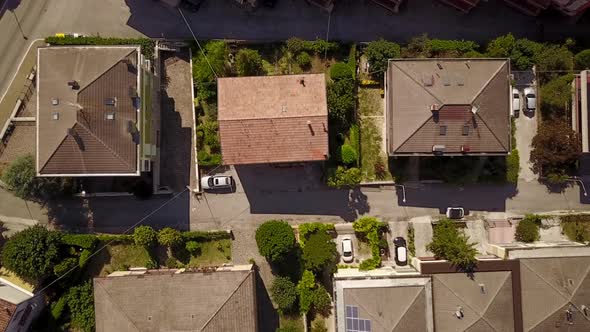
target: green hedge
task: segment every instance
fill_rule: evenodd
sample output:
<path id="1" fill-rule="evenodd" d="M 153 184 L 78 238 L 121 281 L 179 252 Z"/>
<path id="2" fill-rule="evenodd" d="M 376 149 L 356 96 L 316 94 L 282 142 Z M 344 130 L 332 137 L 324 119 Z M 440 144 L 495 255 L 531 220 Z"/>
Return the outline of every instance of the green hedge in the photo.
<path id="1" fill-rule="evenodd" d="M 89 259 L 92 254 L 93 253 L 89 250 L 84 249 L 81 253 L 78 260 L 78 264 L 81 269 L 85 267 L 89 261 Z"/>
<path id="2" fill-rule="evenodd" d="M 230 239 L 232 235 L 228 232 L 224 231 L 214 231 L 210 232 L 196 231 L 190 231 L 188 232 L 183 232 L 182 237 L 187 241 L 191 241 L 202 242 L 219 240 L 224 239 Z"/>
<path id="3" fill-rule="evenodd" d="M 449 40 L 435 39 L 431 39 L 429 42 L 430 50 L 435 53 L 442 53 L 450 51 L 456 51 L 462 54 L 479 49 L 479 45 L 472 41 L 458 40 Z"/>
<path id="4" fill-rule="evenodd" d="M 148 38 L 116 38 L 110 37 L 104 38 L 96 36 L 80 37 L 59 37 L 51 36 L 45 38 L 45 42 L 54 45 L 139 45 L 141 48 L 141 52 L 147 59 L 153 60 L 154 56 L 155 41 Z"/>
<path id="5" fill-rule="evenodd" d="M 62 242 L 67 245 L 80 247 L 80 248 L 92 250 L 94 249 L 98 241 L 97 236 L 90 234 L 64 234 L 62 237 Z"/>
<path id="6" fill-rule="evenodd" d="M 104 242 L 110 242 L 113 244 L 130 244 L 134 243 L 133 235 L 123 234 L 100 234 L 96 236 L 98 240 Z"/>
<path id="7" fill-rule="evenodd" d="M 519 156 L 519 152 L 517 149 L 513 149 L 511 153 L 511 154 L 506 157 L 507 168 L 506 173 L 506 178 L 507 182 L 515 184 L 518 180 L 519 170 L 520 172 Z"/>
<path id="8" fill-rule="evenodd" d="M 61 296 L 56 302 L 52 303 L 50 309 L 51 315 L 55 321 L 59 321 L 59 320 L 63 314 L 67 301 L 67 297 L 65 296 Z"/>

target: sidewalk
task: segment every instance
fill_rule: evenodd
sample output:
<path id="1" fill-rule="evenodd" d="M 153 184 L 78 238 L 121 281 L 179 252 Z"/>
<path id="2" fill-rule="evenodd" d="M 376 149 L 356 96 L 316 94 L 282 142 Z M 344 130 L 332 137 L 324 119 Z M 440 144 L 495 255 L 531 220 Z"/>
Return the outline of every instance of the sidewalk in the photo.
<path id="1" fill-rule="evenodd" d="M 44 40 L 36 40 L 31 42 L 30 47 L 28 52 L 22 60 L 22 62 L 12 82 L 8 88 L 6 93 L 0 101 L 0 129 L 8 119 L 15 106 L 17 100 L 22 91 L 26 81 L 33 68 L 36 64 L 37 54 L 37 48 L 45 45 Z M 12 77 L 6 77 L 5 80 L 12 80 Z"/>

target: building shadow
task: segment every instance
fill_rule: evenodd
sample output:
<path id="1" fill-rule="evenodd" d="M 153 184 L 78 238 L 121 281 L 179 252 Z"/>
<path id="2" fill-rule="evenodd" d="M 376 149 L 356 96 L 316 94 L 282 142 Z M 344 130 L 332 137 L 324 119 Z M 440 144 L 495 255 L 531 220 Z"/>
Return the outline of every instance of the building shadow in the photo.
<path id="1" fill-rule="evenodd" d="M 338 216 L 347 221 L 354 221 L 361 214 L 369 212 L 370 208 L 365 195 L 358 189 L 333 189 L 323 183 L 321 164 L 311 163 L 289 167 L 280 167 L 265 165 L 236 165 L 235 169 L 242 187 L 247 197 L 251 214 L 285 214 L 308 215 L 329 215 Z"/>
<path id="2" fill-rule="evenodd" d="M 396 188 L 399 206 L 431 208 L 437 208 L 441 214 L 446 212 L 447 207 L 463 207 L 467 213 L 472 210 L 498 212 L 502 212 L 506 211 L 506 200 L 516 195 L 517 191 L 516 185 L 469 185 L 461 186 L 445 184 L 421 184 L 417 185 L 405 185 L 406 202 L 402 202 L 403 194 L 401 188 Z"/>
<path id="3" fill-rule="evenodd" d="M 0 18 L 6 13 L 9 11 L 16 10 L 14 9 L 18 8 L 22 1 L 20 0 L 0 0 Z"/>
<path id="4" fill-rule="evenodd" d="M 279 316 L 277 310 L 273 306 L 272 302 L 270 298 L 263 280 L 260 276 L 258 272 L 255 273 L 256 279 L 256 292 L 257 308 L 259 331 L 264 332 L 274 332 L 279 326 Z"/>

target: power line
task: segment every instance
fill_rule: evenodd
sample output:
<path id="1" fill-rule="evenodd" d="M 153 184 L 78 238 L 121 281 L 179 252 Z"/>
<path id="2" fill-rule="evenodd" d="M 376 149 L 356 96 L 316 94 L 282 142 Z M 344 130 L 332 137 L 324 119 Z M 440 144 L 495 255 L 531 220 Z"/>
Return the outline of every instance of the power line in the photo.
<path id="1" fill-rule="evenodd" d="M 178 10 L 182 17 L 186 25 L 198 46 L 208 65 L 216 78 L 219 78 L 217 74 L 210 63 L 204 51 L 194 33 L 183 13 L 181 9 L 179 7 Z"/>
<path id="2" fill-rule="evenodd" d="M 184 190 L 178 193 L 158 207 L 158 208 L 154 210 L 147 215 L 142 218 L 137 222 L 128 228 L 121 234 L 125 234 L 137 226 L 167 205 L 174 200 L 179 196 L 188 190 L 184 188 Z M 43 292 L 48 288 L 54 284 L 79 267 L 80 266 L 76 265 L 64 273 L 47 285 L 37 292 L 33 297 L 41 296 Z M 90 255 L 84 260 L 81 262 L 83 263 L 87 261 L 96 255 L 117 239 L 113 239 L 105 244 Z"/>

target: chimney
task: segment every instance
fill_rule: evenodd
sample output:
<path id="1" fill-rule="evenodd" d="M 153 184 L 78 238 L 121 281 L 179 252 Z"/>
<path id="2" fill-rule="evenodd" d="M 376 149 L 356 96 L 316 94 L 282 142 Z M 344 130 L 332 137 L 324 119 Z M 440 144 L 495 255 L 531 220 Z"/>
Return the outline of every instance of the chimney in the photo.
<path id="1" fill-rule="evenodd" d="M 79 84 L 76 80 L 72 80 L 67 82 L 67 85 L 71 87 L 72 90 L 78 90 L 80 88 Z"/>

